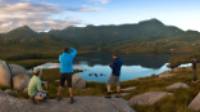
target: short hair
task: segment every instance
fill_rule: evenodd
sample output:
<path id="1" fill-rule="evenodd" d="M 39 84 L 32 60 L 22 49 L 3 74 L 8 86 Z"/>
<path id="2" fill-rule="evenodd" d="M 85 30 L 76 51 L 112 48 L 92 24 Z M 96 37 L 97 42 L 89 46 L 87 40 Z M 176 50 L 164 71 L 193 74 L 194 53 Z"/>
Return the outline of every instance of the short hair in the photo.
<path id="1" fill-rule="evenodd" d="M 118 57 L 120 55 L 116 52 L 112 52 L 112 56 L 114 56 Z"/>
<path id="2" fill-rule="evenodd" d="M 40 70 L 34 70 L 33 73 L 33 75 L 39 76 L 40 72 Z"/>
<path id="3" fill-rule="evenodd" d="M 71 52 L 69 51 L 71 50 L 67 47 L 65 47 L 63 51 L 67 53 Z"/>

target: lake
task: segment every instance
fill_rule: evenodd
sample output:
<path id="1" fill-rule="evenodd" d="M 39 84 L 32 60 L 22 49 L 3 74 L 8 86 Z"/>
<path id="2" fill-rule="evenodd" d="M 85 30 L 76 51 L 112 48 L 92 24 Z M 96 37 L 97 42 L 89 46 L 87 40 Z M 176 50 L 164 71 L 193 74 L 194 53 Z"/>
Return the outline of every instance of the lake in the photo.
<path id="1" fill-rule="evenodd" d="M 141 54 L 138 54 L 134 55 L 123 55 L 121 56 L 124 61 L 124 64 L 121 71 L 121 75 L 120 79 L 121 81 L 125 81 L 143 77 L 145 77 L 153 75 L 158 75 L 163 72 L 169 71 L 171 69 L 166 65 L 168 65 L 169 55 L 152 55 L 148 54 L 148 55 Z M 103 83 L 107 82 L 108 79 L 111 73 L 111 70 L 109 66 L 108 66 L 111 62 L 111 55 L 104 54 L 100 53 L 102 54 L 95 54 L 78 56 L 78 58 L 76 58 L 76 63 L 74 66 L 75 69 L 80 69 L 84 71 L 78 74 L 86 81 L 91 81 Z M 56 63 L 48 63 L 41 65 L 34 68 L 46 69 L 49 69 L 58 68 L 60 64 Z"/>

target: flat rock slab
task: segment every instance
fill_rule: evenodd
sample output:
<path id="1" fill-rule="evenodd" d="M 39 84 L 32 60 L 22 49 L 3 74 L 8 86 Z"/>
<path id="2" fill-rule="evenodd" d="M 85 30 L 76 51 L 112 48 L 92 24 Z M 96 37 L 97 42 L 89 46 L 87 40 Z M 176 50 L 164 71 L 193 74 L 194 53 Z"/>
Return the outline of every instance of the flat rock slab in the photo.
<path id="1" fill-rule="evenodd" d="M 73 104 L 69 104 L 69 99 L 63 99 L 62 101 L 58 102 L 58 101 L 53 99 L 39 105 L 37 105 L 33 104 L 30 100 L 22 99 L 18 99 L 10 96 L 6 94 L 0 93 L 0 107 L 1 111 L 0 112 L 135 112 L 130 106 L 129 108 L 128 102 L 122 99 L 116 99 L 114 98 L 110 99 L 106 99 L 103 97 L 93 97 L 89 96 L 81 97 L 75 97 L 76 101 L 77 102 Z"/>
<path id="2" fill-rule="evenodd" d="M 189 105 L 189 107 L 188 105 L 189 109 L 193 110 L 194 111 L 200 111 L 200 92 L 192 101 Z"/>
<path id="3" fill-rule="evenodd" d="M 165 88 L 168 90 L 183 89 L 188 89 L 190 87 L 186 84 L 181 82 L 176 82 L 178 83 L 175 83 L 171 85 L 170 85 L 167 87 Z"/>
<path id="4" fill-rule="evenodd" d="M 136 87 L 129 87 L 127 88 L 121 89 L 122 92 L 127 92 L 132 91 L 136 89 Z"/>
<path id="5" fill-rule="evenodd" d="M 132 105 L 152 105 L 158 102 L 162 99 L 170 95 L 172 95 L 171 93 L 165 92 L 146 92 L 148 93 L 141 94 L 133 97 L 129 100 L 129 104 Z"/>

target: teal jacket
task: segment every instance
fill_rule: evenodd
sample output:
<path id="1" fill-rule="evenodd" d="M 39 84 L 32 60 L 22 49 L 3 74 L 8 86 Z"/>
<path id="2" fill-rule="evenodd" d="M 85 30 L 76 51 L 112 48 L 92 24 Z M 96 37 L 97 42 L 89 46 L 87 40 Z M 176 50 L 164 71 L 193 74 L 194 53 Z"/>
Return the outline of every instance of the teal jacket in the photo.
<path id="1" fill-rule="evenodd" d="M 77 50 L 73 48 L 70 48 L 70 53 L 64 52 L 61 54 L 60 53 L 59 59 L 60 67 L 60 71 L 62 74 L 65 73 L 72 73 L 73 71 L 73 63 L 74 59 L 77 54 Z"/>

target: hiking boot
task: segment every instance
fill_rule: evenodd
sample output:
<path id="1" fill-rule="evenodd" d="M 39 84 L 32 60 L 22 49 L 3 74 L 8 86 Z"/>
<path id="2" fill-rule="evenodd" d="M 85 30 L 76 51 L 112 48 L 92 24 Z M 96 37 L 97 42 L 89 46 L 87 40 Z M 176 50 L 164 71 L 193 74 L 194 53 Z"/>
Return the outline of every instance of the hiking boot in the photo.
<path id="1" fill-rule="evenodd" d="M 111 92 L 107 92 L 106 96 L 105 97 L 105 98 L 110 99 L 111 97 Z"/>
<path id="2" fill-rule="evenodd" d="M 57 97 L 57 101 L 61 101 L 62 99 L 62 97 L 58 96 Z"/>
<path id="3" fill-rule="evenodd" d="M 43 100 L 44 103 L 47 103 L 48 101 L 48 97 L 45 97 Z"/>
<path id="4" fill-rule="evenodd" d="M 71 104 L 75 103 L 75 101 L 73 97 L 70 97 L 70 99 L 69 103 Z"/>
<path id="5" fill-rule="evenodd" d="M 32 103 L 34 104 L 38 104 L 36 100 L 33 98 L 31 98 Z"/>
<path id="6" fill-rule="evenodd" d="M 115 98 L 121 98 L 122 97 L 120 93 L 119 93 L 115 95 Z"/>

